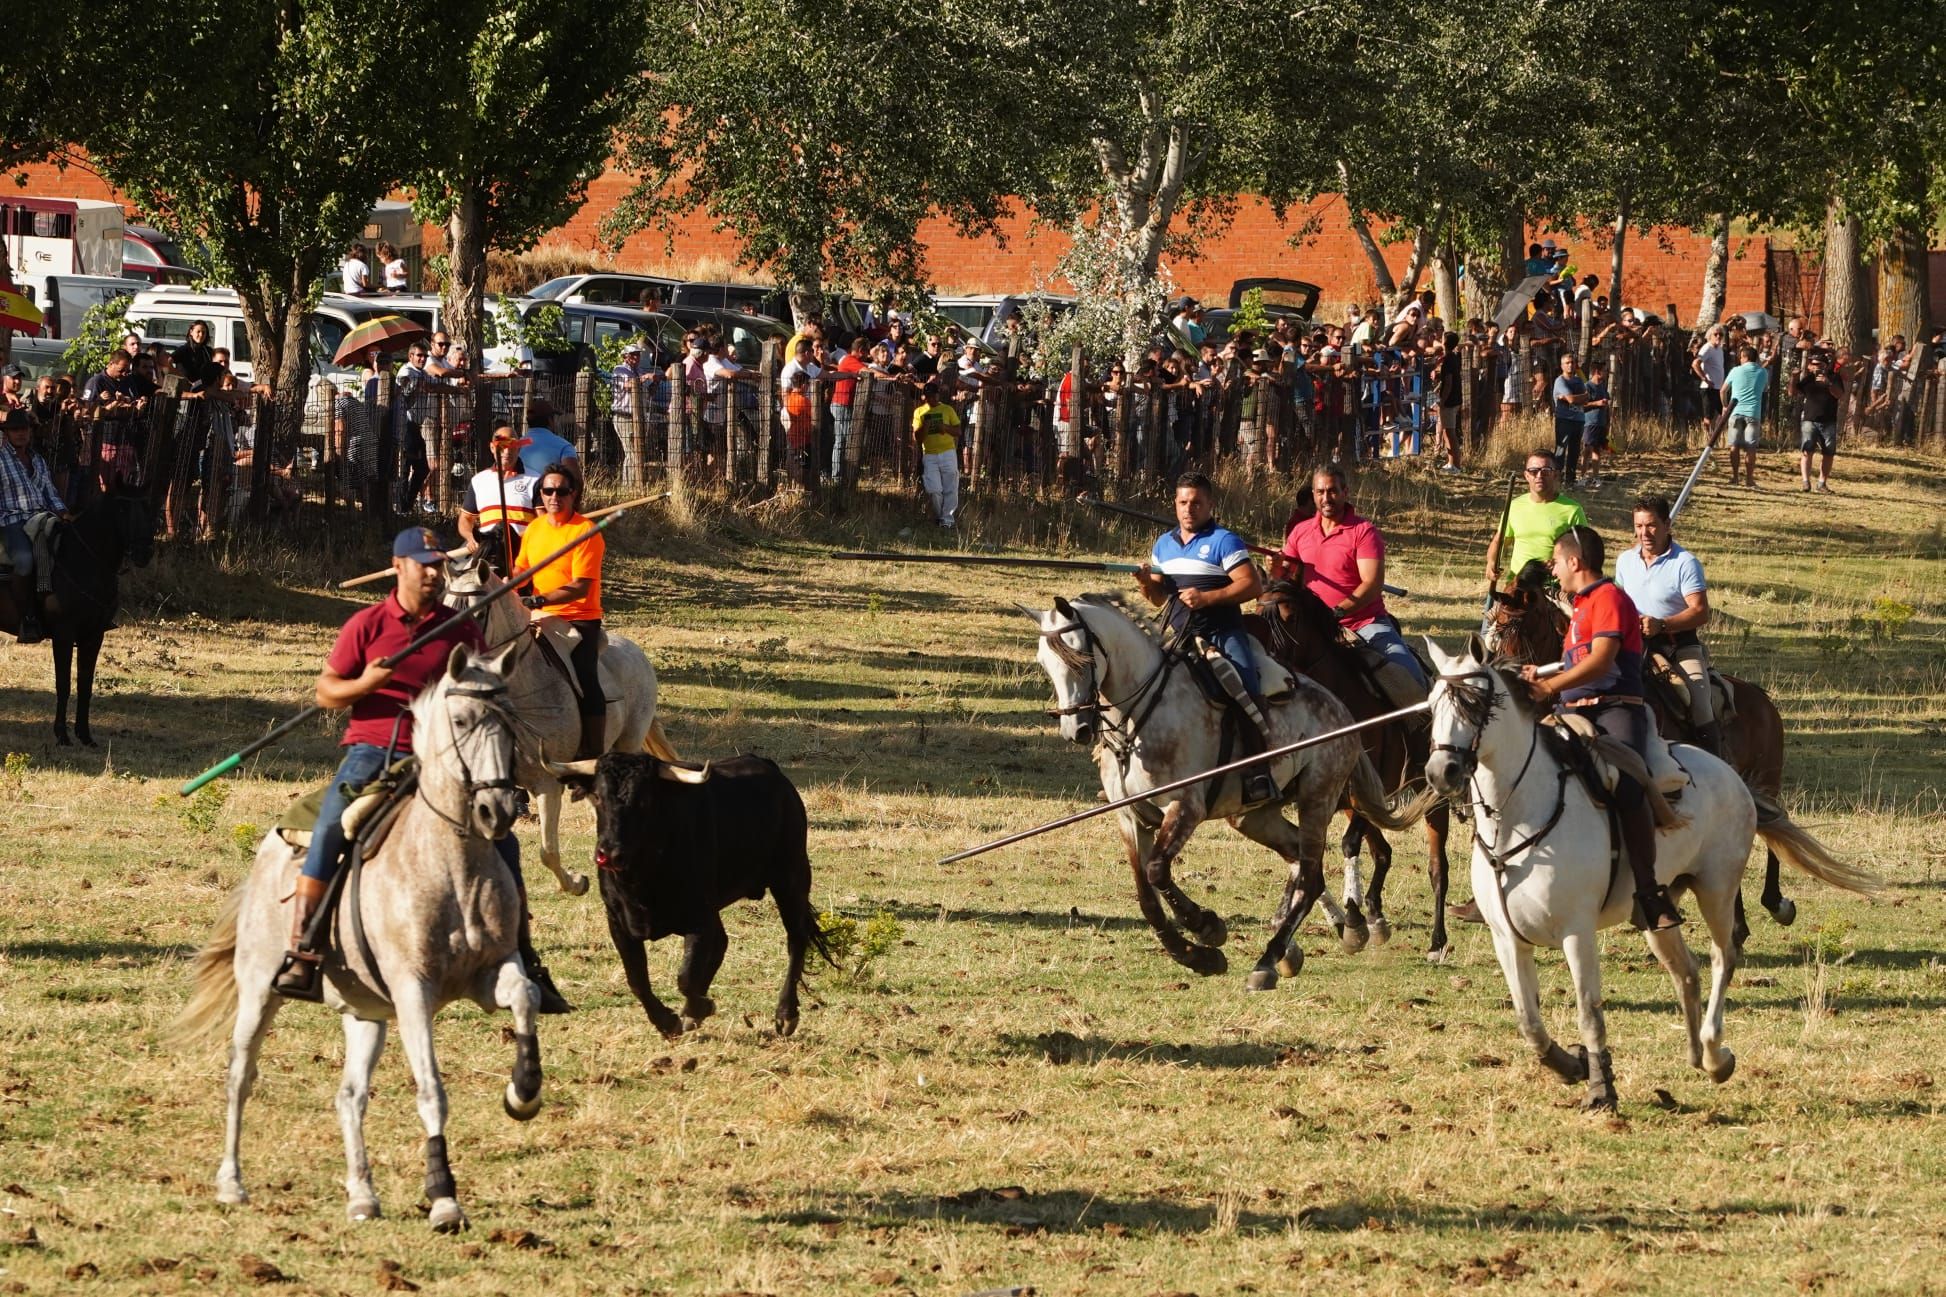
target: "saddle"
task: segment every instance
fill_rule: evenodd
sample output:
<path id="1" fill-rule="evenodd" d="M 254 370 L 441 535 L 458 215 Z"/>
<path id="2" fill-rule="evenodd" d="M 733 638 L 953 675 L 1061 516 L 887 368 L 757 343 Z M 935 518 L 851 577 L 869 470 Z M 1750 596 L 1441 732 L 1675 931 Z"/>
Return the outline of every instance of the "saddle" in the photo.
<path id="1" fill-rule="evenodd" d="M 1353 656 L 1358 668 L 1382 701 L 1388 704 L 1390 710 L 1398 710 L 1424 701 L 1429 692 L 1403 668 L 1376 647 L 1354 633 L 1346 631 L 1340 641 Z M 1435 678 L 1437 672 L 1421 663 L 1427 679 Z"/>
<path id="2" fill-rule="evenodd" d="M 1663 653 L 1651 649 L 1646 658 L 1645 680 L 1650 687 L 1661 690 L 1685 733 L 1692 730 L 1688 676 Z M 1712 664 L 1708 669 L 1713 714 L 1719 725 L 1726 725 L 1735 718 L 1734 692 L 1725 678 Z"/>
<path id="3" fill-rule="evenodd" d="M 367 853 L 376 850 L 383 842 L 415 785 L 415 759 L 409 755 L 394 762 L 385 772 L 354 795 L 340 820 L 348 843 L 362 842 Z M 273 827 L 280 838 L 296 852 L 308 849 L 329 785 L 322 786 L 289 804 Z"/>
<path id="4" fill-rule="evenodd" d="M 533 624 L 536 640 L 544 658 L 565 678 L 578 700 L 582 695 L 580 679 L 571 662 L 571 654 L 581 641 L 582 632 L 563 618 L 551 615 L 537 619 Z M 598 660 L 598 674 L 605 702 L 612 702 L 620 695 L 606 660 L 607 640 L 604 632 Z"/>
<path id="5" fill-rule="evenodd" d="M 51 589 L 51 579 L 59 518 L 51 513 L 39 512 L 32 515 L 23 526 L 32 545 L 35 559 L 34 572 L 38 594 L 47 594 Z M 0 548 L 0 579 L 10 578 L 15 573 L 10 555 Z"/>
<path id="6" fill-rule="evenodd" d="M 1691 781 L 1688 773 L 1677 760 L 1665 740 L 1651 730 L 1648 761 L 1627 744 L 1600 731 L 1589 718 L 1569 710 L 1549 717 L 1542 721 L 1586 758 L 1580 765 L 1584 778 L 1599 779 L 1600 788 L 1590 787 L 1598 801 L 1606 802 L 1615 789 L 1620 774 L 1627 774 L 1644 788 L 1657 828 L 1677 828 L 1688 821 L 1670 804 Z"/>

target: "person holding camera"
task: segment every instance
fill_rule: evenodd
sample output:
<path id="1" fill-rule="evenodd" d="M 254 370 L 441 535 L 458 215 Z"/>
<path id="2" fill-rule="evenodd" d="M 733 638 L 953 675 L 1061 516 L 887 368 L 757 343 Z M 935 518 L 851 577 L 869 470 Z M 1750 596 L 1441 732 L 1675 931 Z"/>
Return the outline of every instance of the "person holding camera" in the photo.
<path id="1" fill-rule="evenodd" d="M 1815 490 L 1829 494 L 1828 479 L 1834 462 L 1838 427 L 1838 405 L 1844 390 L 1843 377 L 1832 368 L 1829 352 L 1815 347 L 1805 354 L 1803 368 L 1793 385 L 1799 404 L 1800 471 L 1803 492 L 1812 492 L 1811 467 L 1814 454 L 1822 456 Z"/>

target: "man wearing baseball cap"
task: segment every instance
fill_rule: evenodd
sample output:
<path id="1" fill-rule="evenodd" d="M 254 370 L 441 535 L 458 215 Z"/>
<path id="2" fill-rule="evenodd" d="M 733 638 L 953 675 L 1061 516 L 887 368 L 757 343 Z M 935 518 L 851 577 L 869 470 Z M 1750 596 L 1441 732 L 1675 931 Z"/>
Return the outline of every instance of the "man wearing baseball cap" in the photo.
<path id="1" fill-rule="evenodd" d="M 303 868 L 294 886 L 291 947 L 273 982 L 273 990 L 288 998 L 320 1001 L 320 952 L 303 944 L 304 931 L 341 863 L 347 842 L 341 820 L 355 792 L 377 779 L 392 759 L 412 753 L 412 703 L 426 686 L 441 675 L 455 645 L 483 650 L 483 635 L 474 619 L 462 619 L 439 601 L 446 555 L 434 533 L 416 525 L 397 534 L 391 551 L 396 586 L 382 601 L 354 613 L 341 629 L 315 685 L 315 701 L 326 710 L 350 710 L 341 762 L 325 793 Z M 523 899 L 520 952 L 530 978 L 541 991 L 543 1012 L 566 1012 L 568 1007 L 533 951 L 525 909 L 517 841 L 511 833 L 495 844 L 520 886 Z M 389 667 L 380 662 L 444 622 L 450 627 Z"/>
<path id="2" fill-rule="evenodd" d="M 530 444 L 530 439 L 517 436 L 509 425 L 503 423 L 495 430 L 490 444 L 495 463 L 472 477 L 461 500 L 458 527 L 469 552 L 486 554 L 491 566 L 500 569 L 506 556 L 518 547 L 520 538 L 535 515 L 535 488 L 538 478 L 523 468 L 520 451 Z"/>

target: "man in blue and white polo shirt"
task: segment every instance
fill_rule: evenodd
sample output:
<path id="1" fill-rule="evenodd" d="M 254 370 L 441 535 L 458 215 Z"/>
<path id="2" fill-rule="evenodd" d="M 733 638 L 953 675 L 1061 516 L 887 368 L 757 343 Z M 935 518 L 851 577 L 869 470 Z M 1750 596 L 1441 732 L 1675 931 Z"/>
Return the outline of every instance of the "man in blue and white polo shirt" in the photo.
<path id="1" fill-rule="evenodd" d="M 1176 529 L 1163 534 L 1154 545 L 1150 558 L 1135 574 L 1138 585 L 1151 604 L 1162 606 L 1174 595 L 1173 629 L 1190 631 L 1219 650 L 1223 660 L 1210 663 L 1241 708 L 1254 722 L 1261 751 L 1270 744 L 1266 720 L 1257 697 L 1259 682 L 1242 616 L 1242 607 L 1260 593 L 1260 578 L 1246 545 L 1236 535 L 1213 522 L 1213 489 L 1207 475 L 1193 471 L 1178 478 L 1175 499 Z M 1243 797 L 1249 805 L 1274 800 L 1278 792 L 1269 771 L 1260 767 L 1244 772 Z"/>
<path id="2" fill-rule="evenodd" d="M 1697 633 L 1711 617 L 1704 571 L 1696 557 L 1672 539 L 1670 502 L 1662 496 L 1643 496 L 1633 503 L 1633 529 L 1637 544 L 1618 556 L 1614 582 L 1627 594 L 1640 615 L 1646 652 L 1659 653 L 1682 671 L 1687 681 L 1696 744 L 1716 755 L 1721 755 L 1720 723 L 1714 718 L 1708 654 Z"/>

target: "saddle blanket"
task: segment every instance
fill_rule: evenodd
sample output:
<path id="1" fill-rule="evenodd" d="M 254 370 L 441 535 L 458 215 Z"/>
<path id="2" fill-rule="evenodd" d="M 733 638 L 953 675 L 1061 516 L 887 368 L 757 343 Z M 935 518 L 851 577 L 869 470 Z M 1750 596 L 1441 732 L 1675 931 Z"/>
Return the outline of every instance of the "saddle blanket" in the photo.
<path id="1" fill-rule="evenodd" d="M 1600 731 L 1589 718 L 1570 711 L 1558 713 L 1549 722 L 1571 732 L 1586 743 L 1605 789 L 1612 793 L 1620 774 L 1626 773 L 1645 789 L 1658 828 L 1675 827 L 1687 821 L 1670 806 L 1667 799 L 1681 792 L 1690 782 L 1688 773 L 1675 758 L 1667 743 L 1651 728 L 1648 761 L 1627 744 Z"/>
<path id="2" fill-rule="evenodd" d="M 52 563 L 51 542 L 58 517 L 51 513 L 39 512 L 32 515 L 25 524 L 25 531 L 33 547 L 35 558 L 36 585 L 40 593 L 46 594 L 51 588 Z M 0 577 L 12 576 L 13 572 L 11 556 L 0 547 Z"/>
<path id="3" fill-rule="evenodd" d="M 581 642 L 582 634 L 576 627 L 559 616 L 550 615 L 534 620 L 535 631 L 551 663 L 564 674 L 577 699 L 583 695 L 580 680 L 571 663 L 571 653 Z M 598 675 L 605 701 L 612 702 L 621 696 L 608 661 L 608 647 L 605 632 L 598 665 Z"/>

